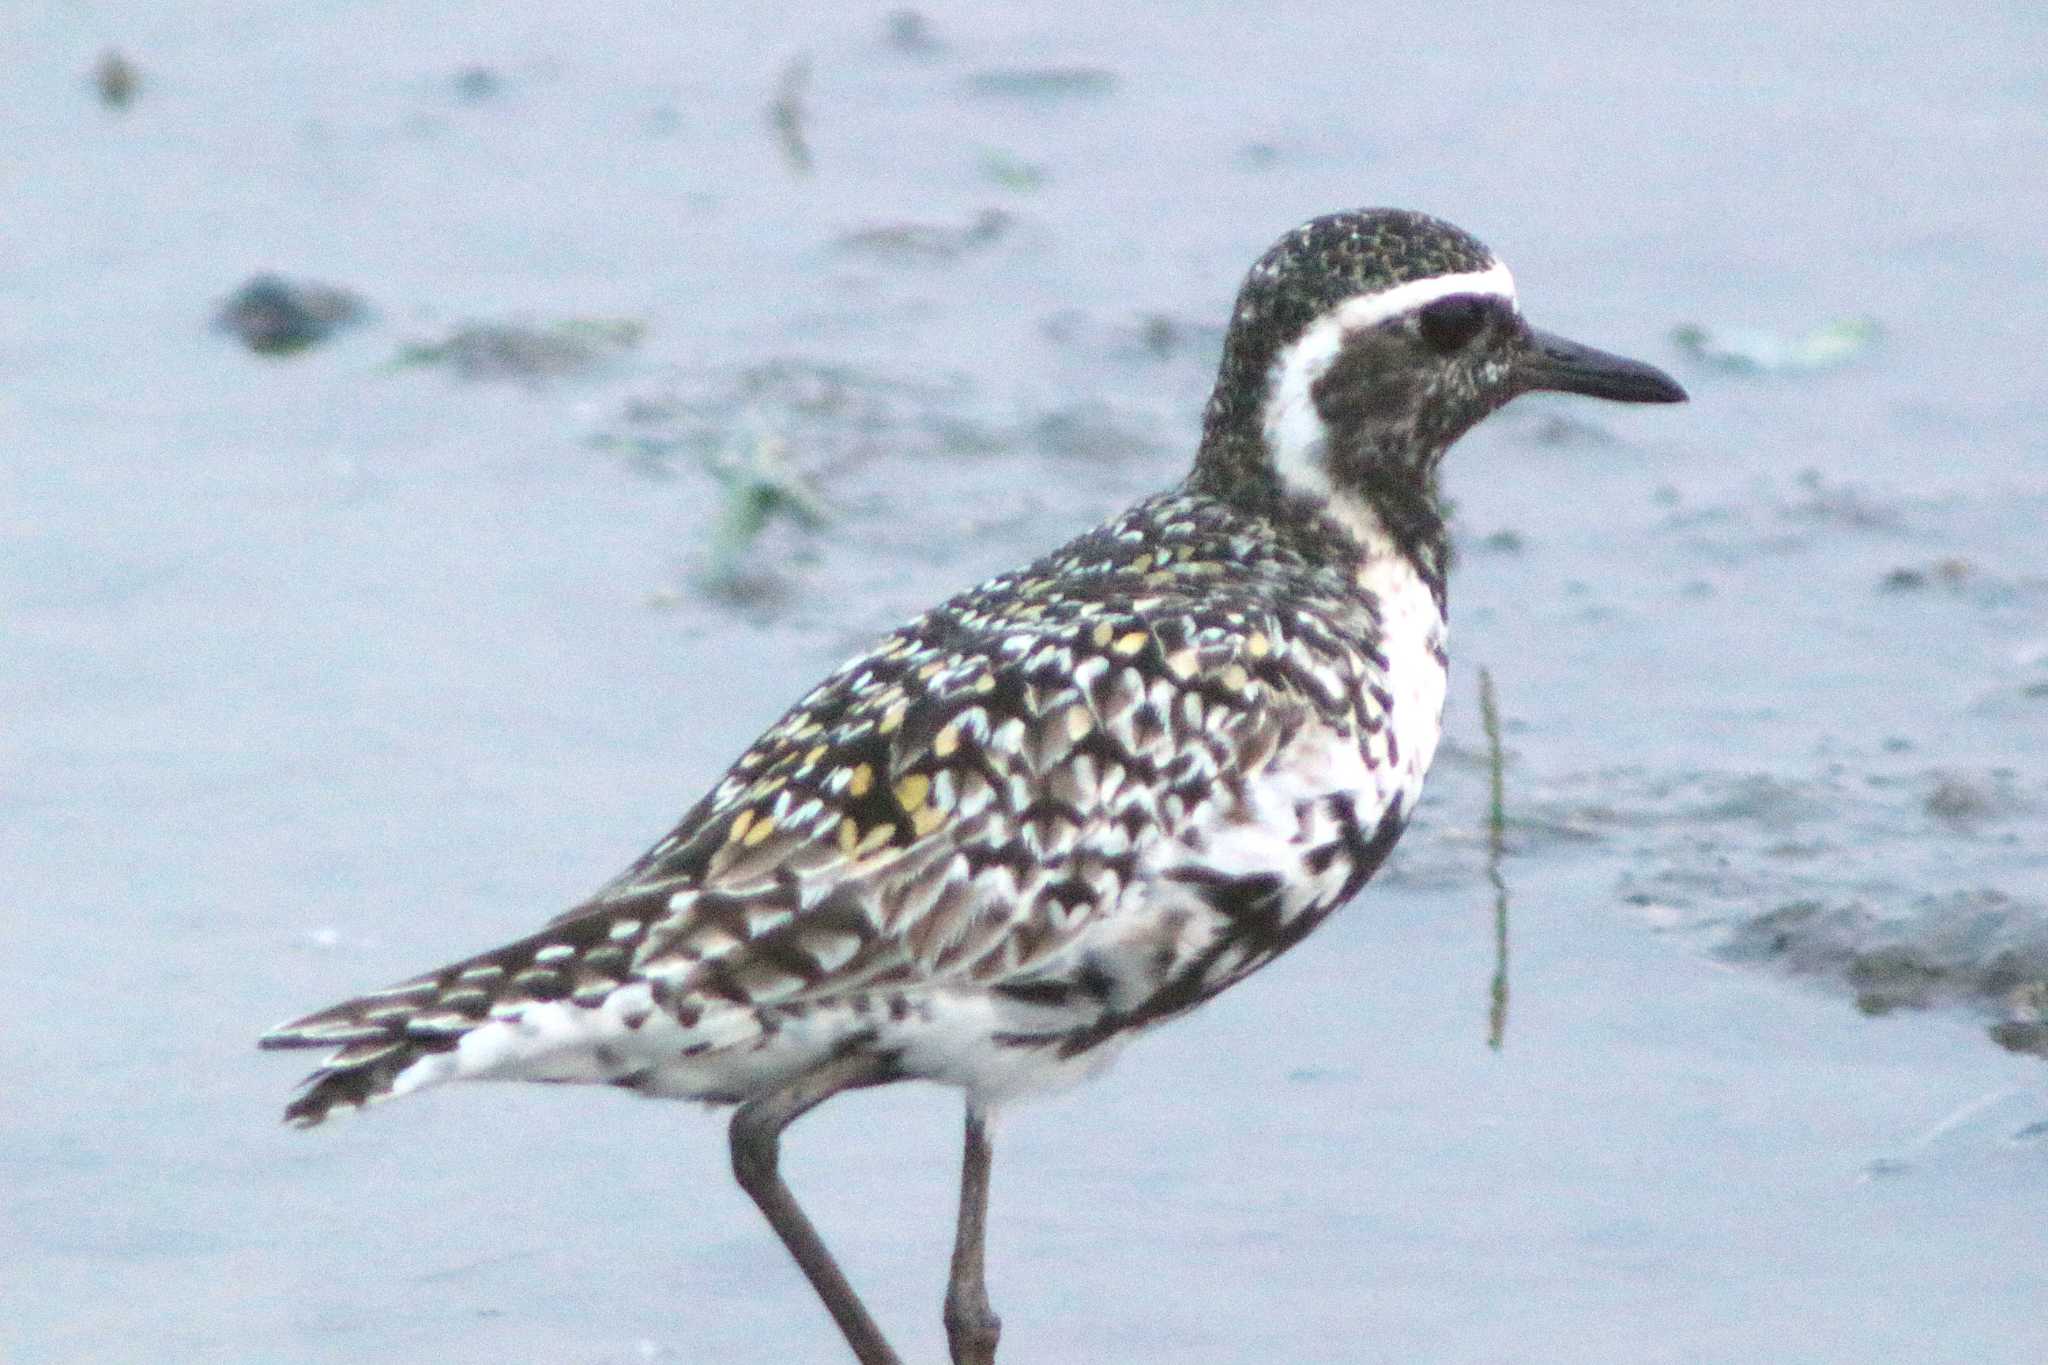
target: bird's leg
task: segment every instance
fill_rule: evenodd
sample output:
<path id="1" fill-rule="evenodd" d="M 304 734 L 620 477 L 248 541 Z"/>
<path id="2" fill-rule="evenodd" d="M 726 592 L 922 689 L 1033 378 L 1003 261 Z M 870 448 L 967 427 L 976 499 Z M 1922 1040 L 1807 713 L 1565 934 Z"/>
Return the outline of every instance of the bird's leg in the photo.
<path id="1" fill-rule="evenodd" d="M 902 1365 L 778 1172 L 779 1140 L 782 1129 L 833 1095 L 891 1078 L 884 1059 L 856 1053 L 837 1057 L 776 1090 L 741 1104 L 730 1124 L 731 1157 L 735 1175 L 799 1265 L 832 1316 L 861 1365 Z"/>
<path id="2" fill-rule="evenodd" d="M 988 1114 L 970 1099 L 966 1113 L 959 1215 L 944 1315 L 953 1365 L 993 1365 L 1001 1328 L 1000 1320 L 991 1308 L 984 1279 L 984 1246 L 992 1150 L 988 1138 Z"/>

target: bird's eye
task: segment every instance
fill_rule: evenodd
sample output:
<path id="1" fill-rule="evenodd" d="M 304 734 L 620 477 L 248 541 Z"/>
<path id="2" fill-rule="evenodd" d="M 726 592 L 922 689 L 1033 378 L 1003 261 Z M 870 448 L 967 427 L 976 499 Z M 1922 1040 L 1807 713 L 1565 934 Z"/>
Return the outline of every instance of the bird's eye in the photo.
<path id="1" fill-rule="evenodd" d="M 1462 348 L 1483 328 L 1490 310 L 1487 301 L 1471 295 L 1453 295 L 1425 306 L 1418 315 L 1419 332 L 1425 342 L 1440 354 L 1448 355 Z"/>

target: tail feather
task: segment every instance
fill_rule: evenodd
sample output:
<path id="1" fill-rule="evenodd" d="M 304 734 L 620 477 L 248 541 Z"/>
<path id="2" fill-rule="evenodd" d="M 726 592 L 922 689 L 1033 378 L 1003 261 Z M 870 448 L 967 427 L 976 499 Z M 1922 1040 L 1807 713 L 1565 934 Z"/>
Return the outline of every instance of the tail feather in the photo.
<path id="1" fill-rule="evenodd" d="M 285 1108 L 284 1121 L 292 1126 L 310 1128 L 337 1114 L 364 1107 L 391 1096 L 399 1075 L 431 1052 L 451 1050 L 457 1040 L 447 1039 L 433 1045 L 413 1040 L 358 1043 L 341 1050 L 306 1078 L 300 1091 Z"/>
<path id="2" fill-rule="evenodd" d="M 307 1077 L 284 1113 L 286 1123 L 312 1128 L 332 1115 L 391 1097 L 408 1067 L 454 1049 L 463 1037 L 502 1013 L 529 1003 L 603 996 L 627 979 L 634 944 L 644 930 L 645 907 L 622 905 L 557 921 L 537 934 L 404 982 L 332 1006 L 273 1028 L 258 1041 L 263 1049 L 332 1048 L 337 1050 Z M 417 1074 L 403 1085 L 408 1091 L 423 1079 Z"/>

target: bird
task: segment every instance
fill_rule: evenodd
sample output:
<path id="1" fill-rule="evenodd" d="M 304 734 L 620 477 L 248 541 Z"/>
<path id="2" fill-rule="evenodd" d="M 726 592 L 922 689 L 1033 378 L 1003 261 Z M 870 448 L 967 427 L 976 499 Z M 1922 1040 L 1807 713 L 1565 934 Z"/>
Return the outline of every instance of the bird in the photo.
<path id="1" fill-rule="evenodd" d="M 1133 1038 L 1202 1004 L 1296 944 L 1365 886 L 1404 832 L 1438 743 L 1447 688 L 1446 593 L 1450 553 L 1439 466 L 1452 443 L 1515 396 L 1545 390 L 1633 403 L 1683 402 L 1686 392 L 1662 370 L 1537 330 L 1524 321 L 1509 268 L 1466 231 L 1423 213 L 1382 207 L 1322 215 L 1285 234 L 1253 264 L 1237 296 L 1190 473 L 1025 568 L 991 577 L 898 627 L 805 693 L 653 847 L 589 899 L 521 939 L 278 1026 L 262 1048 L 332 1048 L 286 1108 L 286 1122 L 308 1128 L 342 1112 L 458 1079 L 585 1083 L 732 1108 L 728 1141 L 734 1175 L 798 1264 L 861 1365 L 899 1359 L 778 1171 L 781 1133 L 838 1093 L 912 1079 L 958 1088 L 966 1098 L 960 1198 L 943 1320 L 955 1365 L 990 1365 L 1002 1330 L 987 1293 L 984 1252 L 994 1117 L 1006 1103 L 1094 1076 Z"/>

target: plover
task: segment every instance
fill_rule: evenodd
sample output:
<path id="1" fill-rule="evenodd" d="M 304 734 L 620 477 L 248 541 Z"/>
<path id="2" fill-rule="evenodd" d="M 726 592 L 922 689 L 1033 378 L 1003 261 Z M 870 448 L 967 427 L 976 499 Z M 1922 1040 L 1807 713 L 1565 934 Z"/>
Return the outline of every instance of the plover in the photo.
<path id="1" fill-rule="evenodd" d="M 982 1276 L 992 1113 L 1006 1100 L 1096 1073 L 1126 1041 L 1241 980 L 1302 938 L 1364 885 L 1402 834 L 1437 746 L 1446 688 L 1446 527 L 1437 485 L 1442 455 L 1461 434 L 1518 394 L 1547 389 L 1636 403 L 1682 401 L 1681 387 L 1657 369 L 1532 330 L 1522 319 L 1509 269 L 1464 230 L 1412 211 L 1368 210 L 1319 217 L 1285 236 L 1253 265 L 1236 303 L 1189 477 L 1025 568 L 990 579 L 905 624 L 806 693 L 657 845 L 588 901 L 520 940 L 290 1022 L 263 1037 L 266 1048 L 335 1048 L 285 1111 L 294 1125 L 454 1079 L 583 1082 L 729 1106 L 732 1167 L 864 1363 L 898 1360 L 777 1171 L 783 1128 L 837 1092 L 903 1080 L 935 1080 L 966 1092 L 961 1205 L 944 1319 L 955 1362 L 992 1362 L 1000 1330 Z"/>

